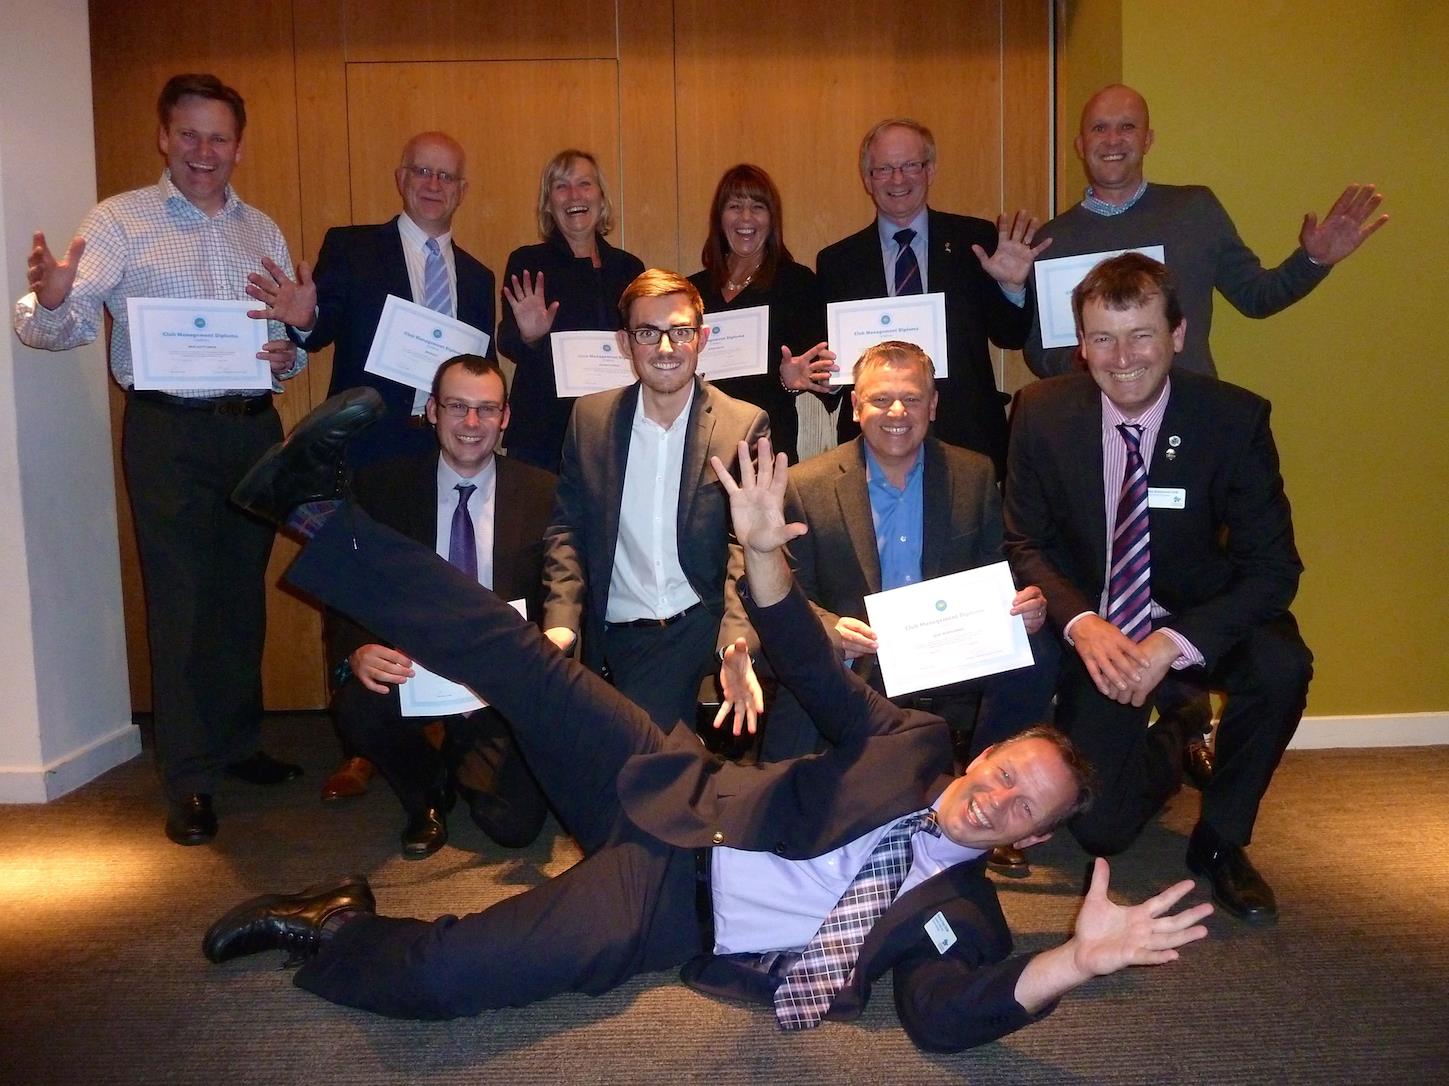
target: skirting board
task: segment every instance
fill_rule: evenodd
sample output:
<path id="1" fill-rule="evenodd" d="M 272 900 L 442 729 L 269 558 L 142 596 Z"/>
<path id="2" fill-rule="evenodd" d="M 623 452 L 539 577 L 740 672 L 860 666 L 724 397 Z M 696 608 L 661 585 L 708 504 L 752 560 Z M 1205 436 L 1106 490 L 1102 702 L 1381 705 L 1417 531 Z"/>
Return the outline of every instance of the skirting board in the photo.
<path id="1" fill-rule="evenodd" d="M 0 766 L 0 803 L 10 804 L 47 802 L 66 794 L 141 753 L 140 729 L 129 721 L 83 747 L 39 767 Z"/>
<path id="2" fill-rule="evenodd" d="M 1449 712 L 1425 712 L 1421 713 L 1318 717 L 1308 716 L 1303 719 L 1290 745 L 1290 749 L 1354 748 L 1449 745 Z"/>

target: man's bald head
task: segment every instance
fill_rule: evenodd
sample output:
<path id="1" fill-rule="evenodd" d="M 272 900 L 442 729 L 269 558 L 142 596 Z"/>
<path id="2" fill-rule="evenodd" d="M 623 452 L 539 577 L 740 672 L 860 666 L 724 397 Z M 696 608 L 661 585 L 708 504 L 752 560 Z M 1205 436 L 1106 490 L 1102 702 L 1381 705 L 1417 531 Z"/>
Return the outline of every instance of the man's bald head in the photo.
<path id="1" fill-rule="evenodd" d="M 1143 161 L 1153 142 L 1147 103 L 1144 97 L 1132 88 L 1118 83 L 1101 89 L 1089 99 L 1082 112 L 1079 133 L 1075 141 L 1076 152 L 1082 160 L 1096 196 L 1110 203 L 1121 204 L 1131 198 L 1143 182 Z"/>
<path id="2" fill-rule="evenodd" d="M 465 175 L 465 153 L 460 143 L 444 132 L 427 131 L 413 136 L 404 146 L 400 163 L 395 173 L 398 190 L 408 217 L 430 236 L 437 237 L 450 232 L 452 218 L 468 187 Z"/>

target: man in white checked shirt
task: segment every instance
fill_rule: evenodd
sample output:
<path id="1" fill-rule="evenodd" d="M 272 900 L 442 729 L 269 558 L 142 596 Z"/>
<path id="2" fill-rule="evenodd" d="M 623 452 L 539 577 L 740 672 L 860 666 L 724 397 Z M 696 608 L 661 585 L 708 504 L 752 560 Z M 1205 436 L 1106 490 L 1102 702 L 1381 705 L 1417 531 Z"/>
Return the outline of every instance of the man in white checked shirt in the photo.
<path id="1" fill-rule="evenodd" d="M 62 259 L 57 260 L 39 232 L 28 261 L 31 292 L 16 304 L 12 323 L 19 338 L 31 347 L 61 351 L 93 341 L 102 330 L 102 307 L 114 318 L 109 362 L 116 381 L 128 391 L 123 433 L 124 466 L 132 504 L 148 611 L 156 760 L 168 802 L 167 836 L 179 844 L 204 844 L 218 831 L 210 795 L 222 771 L 256 784 L 276 784 L 301 774 L 300 768 L 271 758 L 259 748 L 261 697 L 260 661 L 265 628 L 264 575 L 273 539 L 272 527 L 229 506 L 228 494 L 253 460 L 282 435 L 271 391 L 135 391 L 126 301 L 130 296 L 245 300 L 247 277 L 269 262 L 291 272 L 286 243 L 273 220 L 242 202 L 228 182 L 240 155 L 246 108 L 240 95 L 211 75 L 185 74 L 169 79 L 158 100 L 158 147 L 167 165 L 158 183 L 106 199 L 88 213 Z M 289 342 L 280 323 L 268 320 L 269 339 L 258 356 L 270 363 L 274 392 L 306 366 L 306 354 Z"/>

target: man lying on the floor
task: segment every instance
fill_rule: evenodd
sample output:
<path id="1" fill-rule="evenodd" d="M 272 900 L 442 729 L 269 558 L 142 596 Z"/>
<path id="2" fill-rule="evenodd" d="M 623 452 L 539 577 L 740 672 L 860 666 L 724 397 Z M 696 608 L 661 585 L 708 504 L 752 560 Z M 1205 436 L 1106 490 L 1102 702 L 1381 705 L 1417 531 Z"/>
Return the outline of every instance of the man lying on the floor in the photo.
<path id="1" fill-rule="evenodd" d="M 356 877 L 296 894 L 260 896 L 229 911 L 205 934 L 203 952 L 216 962 L 274 947 L 304 959 L 294 983 L 331 1001 L 397 1017 L 444 1018 L 534 1002 L 565 990 L 601 994 L 639 973 L 684 965 L 684 978 L 696 988 L 771 1004 L 782 1029 L 858 1017 L 876 977 L 892 968 L 898 1016 L 922 1048 L 950 1052 L 995 1039 L 1050 1013 L 1060 996 L 1094 976 L 1174 960 L 1180 946 L 1203 937 L 1210 904 L 1169 912 L 1193 886 L 1186 880 L 1133 907 L 1109 901 L 1107 864 L 1099 859 L 1072 938 L 1038 955 L 1009 957 L 1011 939 L 983 861 L 992 846 L 1037 843 L 1088 799 L 1088 772 L 1060 734 L 1042 727 L 994 746 L 954 778 L 948 729 L 939 718 L 897 708 L 836 664 L 821 626 L 791 578 L 781 547 L 805 528 L 783 522 L 785 462 L 761 442 L 758 475 L 742 447 L 738 485 L 716 461 L 746 558 L 748 612 L 771 664 L 835 745 L 825 754 L 749 768 L 712 757 L 686 728 L 667 734 L 603 680 L 560 654 L 500 599 L 417 544 L 376 524 L 344 502 L 312 507 L 326 517 L 288 575 L 293 585 L 372 628 L 431 669 L 475 689 L 513 722 L 520 749 L 586 858 L 563 875 L 472 915 L 428 921 L 377 916 L 367 881 Z M 280 521 L 300 502 L 333 496 L 341 447 L 376 411 L 365 396 L 320 407 L 237 488 L 238 503 Z"/>

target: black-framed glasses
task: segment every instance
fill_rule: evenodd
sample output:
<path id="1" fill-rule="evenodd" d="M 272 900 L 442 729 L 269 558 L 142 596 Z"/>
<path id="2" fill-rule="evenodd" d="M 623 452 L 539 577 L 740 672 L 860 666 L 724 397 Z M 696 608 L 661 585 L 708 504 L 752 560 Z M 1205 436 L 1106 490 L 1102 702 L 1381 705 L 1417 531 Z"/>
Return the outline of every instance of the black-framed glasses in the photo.
<path id="1" fill-rule="evenodd" d="M 884 180 L 889 178 L 897 171 L 907 178 L 919 177 L 927 166 L 926 162 L 913 160 L 893 165 L 878 165 L 870 167 L 867 172 L 870 177 L 875 180 Z"/>
<path id="2" fill-rule="evenodd" d="M 429 180 L 435 178 L 441 185 L 450 186 L 457 184 L 463 180 L 462 176 L 443 170 L 436 170 L 430 167 L 404 164 L 401 168 L 417 179 L 425 183 Z"/>
<path id="3" fill-rule="evenodd" d="M 465 419 L 470 412 L 476 412 L 481 421 L 493 420 L 500 417 L 504 409 L 503 405 L 495 402 L 487 402 L 479 404 L 472 404 L 462 400 L 454 399 L 448 399 L 438 404 L 449 417 L 457 419 Z"/>
<path id="4" fill-rule="evenodd" d="M 695 340 L 700 330 L 698 326 L 674 326 L 664 329 L 650 326 L 627 329 L 627 334 L 638 344 L 648 346 L 656 345 L 667 335 L 672 345 L 678 346 L 688 344 Z"/>

